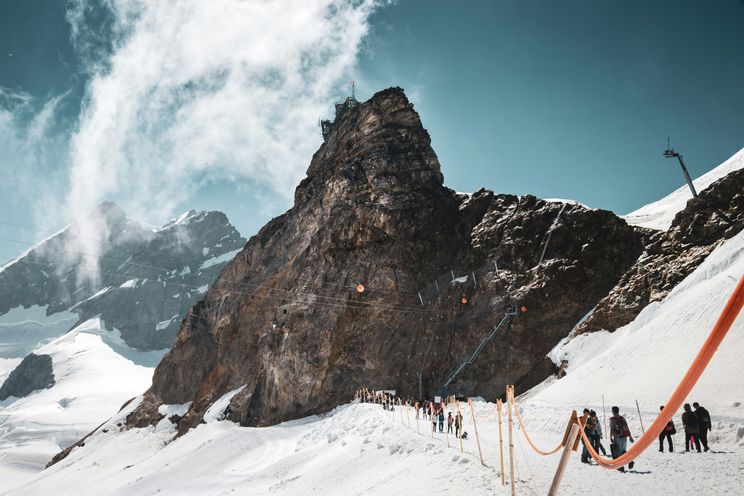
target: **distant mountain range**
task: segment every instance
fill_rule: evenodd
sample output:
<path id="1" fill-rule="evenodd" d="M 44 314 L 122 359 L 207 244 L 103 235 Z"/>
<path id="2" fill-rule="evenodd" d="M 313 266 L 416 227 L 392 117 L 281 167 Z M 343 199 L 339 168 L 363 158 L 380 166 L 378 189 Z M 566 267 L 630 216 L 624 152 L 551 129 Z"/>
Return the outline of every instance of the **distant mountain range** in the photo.
<path id="1" fill-rule="evenodd" d="M 190 211 L 156 229 L 129 218 L 115 203 L 104 203 L 85 220 L 104 225 L 109 235 L 100 248 L 101 254 L 95 256 L 99 270 L 97 274 L 90 274 L 90 256 L 79 241 L 80 224 L 76 223 L 36 245 L 21 256 L 0 269 L 0 358 L 23 357 L 39 346 L 59 336 L 79 324 L 95 317 L 128 348 L 143 352 L 167 349 L 173 343 L 180 321 L 191 306 L 201 298 L 222 268 L 246 242 L 223 213 Z M 92 275 L 98 275 L 97 283 L 92 283 Z"/>

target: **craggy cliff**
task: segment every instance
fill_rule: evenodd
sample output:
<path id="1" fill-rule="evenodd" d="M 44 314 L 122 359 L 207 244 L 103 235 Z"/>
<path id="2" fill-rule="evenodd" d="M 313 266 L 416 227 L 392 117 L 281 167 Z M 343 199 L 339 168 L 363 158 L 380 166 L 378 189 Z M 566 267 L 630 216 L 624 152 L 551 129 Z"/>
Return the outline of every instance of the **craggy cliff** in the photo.
<path id="1" fill-rule="evenodd" d="M 182 323 L 175 344 L 156 369 L 151 387 L 138 407 L 128 418 L 128 426 L 145 426 L 160 420 L 159 405 L 191 403 L 188 414 L 176 419 L 181 433 L 198 424 L 209 406 L 227 392 L 246 386 L 231 399 L 225 416 L 244 425 L 265 425 L 326 410 L 346 400 L 359 387 L 390 388 L 411 396 L 438 394 L 444 381 L 515 304 L 519 311 L 484 348 L 474 365 L 465 368 L 448 391 L 494 397 L 510 382 L 524 390 L 556 371 L 545 355 L 615 286 L 643 253 L 648 235 L 626 224 L 611 212 L 481 190 L 470 196 L 459 195 L 446 187 L 429 136 L 401 89 L 391 88 L 340 114 L 325 142 L 315 154 L 304 179 L 296 189 L 294 207 L 267 224 L 224 269 L 203 300 L 194 306 Z"/>
<path id="2" fill-rule="evenodd" d="M 650 303 L 662 300 L 679 283 L 695 269 L 717 246 L 738 233 L 744 228 L 744 169 L 739 169 L 718 180 L 696 197 L 689 200 L 685 209 L 677 214 L 670 228 L 666 231 L 646 231 L 646 248 L 642 255 L 586 320 L 577 327 L 577 332 L 590 332 L 603 329 L 614 330 L 630 322 Z"/>

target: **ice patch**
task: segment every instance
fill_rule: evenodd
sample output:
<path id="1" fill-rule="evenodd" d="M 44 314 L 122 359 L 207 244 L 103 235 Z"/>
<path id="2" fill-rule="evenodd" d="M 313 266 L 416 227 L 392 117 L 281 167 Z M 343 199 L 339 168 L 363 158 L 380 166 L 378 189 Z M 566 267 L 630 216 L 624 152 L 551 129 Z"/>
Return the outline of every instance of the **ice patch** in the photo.
<path id="1" fill-rule="evenodd" d="M 206 423 L 216 422 L 224 419 L 224 414 L 225 410 L 234 396 L 240 392 L 246 387 L 244 385 L 226 393 L 213 403 L 206 412 L 203 418 Z"/>

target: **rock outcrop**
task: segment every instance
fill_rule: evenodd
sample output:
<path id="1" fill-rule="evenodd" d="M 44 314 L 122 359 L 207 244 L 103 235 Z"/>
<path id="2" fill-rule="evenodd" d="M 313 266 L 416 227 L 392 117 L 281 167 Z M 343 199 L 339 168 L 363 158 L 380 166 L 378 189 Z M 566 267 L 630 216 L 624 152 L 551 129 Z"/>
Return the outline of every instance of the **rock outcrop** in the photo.
<path id="1" fill-rule="evenodd" d="M 52 364 L 52 358 L 48 355 L 29 354 L 21 362 L 9 375 L 0 388 L 0 401 L 4 400 L 10 397 L 20 398 L 25 397 L 37 390 L 42 389 L 47 389 L 53 386 L 55 382 Z"/>
<path id="2" fill-rule="evenodd" d="M 344 112 L 312 159 L 305 178 L 296 189 L 294 207 L 265 226 L 225 268 L 204 298 L 191 309 L 178 332 L 177 341 L 156 369 L 152 385 L 139 407 L 127 418 L 128 426 L 145 426 L 160 420 L 159 405 L 193 402 L 178 426 L 181 433 L 198 424 L 209 406 L 227 392 L 245 386 L 230 402 L 226 418 L 248 425 L 264 425 L 323 411 L 348 400 L 359 386 L 395 389 L 404 395 L 438 394 L 450 373 L 503 318 L 505 307 L 521 309 L 484 349 L 474 366 L 465 368 L 448 391 L 494 397 L 502 394 L 504 385 L 515 382 L 521 388 L 533 386 L 555 370 L 545 356 L 613 288 L 643 252 L 645 235 L 608 211 L 591 210 L 578 205 L 482 191 L 461 196 L 444 186 L 439 163 L 417 114 L 400 88 L 391 88 Z"/>
<path id="3" fill-rule="evenodd" d="M 632 321 L 648 304 L 662 299 L 703 261 L 714 248 L 741 231 L 744 226 L 744 169 L 739 169 L 720 179 L 704 190 L 695 198 L 690 199 L 685 209 L 677 214 L 669 230 L 664 232 L 646 230 L 646 248 L 643 254 L 584 322 L 577 327 L 577 333 L 590 332 L 604 329 L 612 331 Z"/>

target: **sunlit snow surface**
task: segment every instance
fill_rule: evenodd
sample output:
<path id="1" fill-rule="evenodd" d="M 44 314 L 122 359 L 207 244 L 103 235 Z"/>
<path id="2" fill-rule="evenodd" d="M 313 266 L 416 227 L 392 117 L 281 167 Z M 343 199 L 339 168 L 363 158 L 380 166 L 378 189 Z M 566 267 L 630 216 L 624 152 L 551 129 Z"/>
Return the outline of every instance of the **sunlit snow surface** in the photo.
<path id="1" fill-rule="evenodd" d="M 468 405 L 461 404 L 470 438 L 464 442 L 464 455 L 454 439 L 438 433 L 432 437 L 428 421 L 416 422 L 412 411 L 386 412 L 371 404 L 345 405 L 324 416 L 307 418 L 266 428 L 245 428 L 226 421 L 214 422 L 218 412 L 211 412 L 209 421 L 176 440 L 173 426 L 163 423 L 156 428 L 121 430 L 116 426 L 137 403 L 132 404 L 70 456 L 21 487 L 4 486 L 6 494 L 145 495 L 269 494 L 286 495 L 471 495 L 508 494 L 508 489 L 500 486 L 498 455 L 498 428 L 494 404 L 477 401 L 475 405 L 486 467 L 480 465 Z M 723 244 L 664 300 L 645 309 L 634 322 L 612 334 L 596 333 L 564 343 L 551 354 L 569 360 L 568 375 L 560 380 L 549 380 L 519 399 L 528 429 L 543 448 L 552 448 L 562 436 L 570 409 L 588 406 L 602 413 L 602 394 L 608 406 L 619 405 L 635 435 L 640 435 L 640 422 L 635 410 L 635 399 L 640 403 L 644 424 L 648 426 L 689 365 L 744 270 L 744 232 Z M 579 463 L 578 453 L 572 455 L 560 493 L 567 495 L 744 494 L 744 386 L 740 378 L 744 375 L 744 317 L 739 317 L 689 400 L 698 400 L 712 412 L 714 428 L 709 441 L 715 453 L 681 453 L 682 434 L 676 435 L 677 453 L 659 453 L 654 445 L 639 458 L 634 472 L 624 474 Z M 516 432 L 515 447 L 517 494 L 546 494 L 559 456 L 543 458 L 532 453 L 520 433 Z M 39 412 L 38 422 L 54 422 L 57 412 Z M 182 410 L 183 405 L 163 407 L 169 412 Z M 680 432 L 679 413 L 675 419 Z"/>
<path id="2" fill-rule="evenodd" d="M 622 216 L 629 224 L 660 230 L 667 230 L 671 225 L 675 215 L 685 207 L 692 194 L 687 185 L 685 184 L 672 193 L 657 201 L 644 206 L 637 210 Z M 696 179 L 693 182 L 698 193 L 705 189 L 717 180 L 736 170 L 744 168 L 744 149 L 742 149 L 722 164 Z M 680 181 L 682 181 L 682 175 L 680 170 Z M 673 167 L 680 167 L 675 163 Z"/>
<path id="3" fill-rule="evenodd" d="M 115 351 L 102 339 L 106 334 L 98 319 L 93 319 L 36 350 L 36 354 L 48 354 L 52 358 L 55 383 L 52 388 L 37 391 L 25 398 L 8 398 L 0 404 L 0 488 L 6 489 L 35 476 L 60 449 L 70 445 L 117 412 L 125 401 L 143 392 L 150 385 L 153 368 L 138 366 Z"/>

